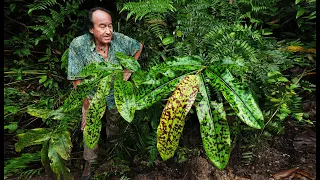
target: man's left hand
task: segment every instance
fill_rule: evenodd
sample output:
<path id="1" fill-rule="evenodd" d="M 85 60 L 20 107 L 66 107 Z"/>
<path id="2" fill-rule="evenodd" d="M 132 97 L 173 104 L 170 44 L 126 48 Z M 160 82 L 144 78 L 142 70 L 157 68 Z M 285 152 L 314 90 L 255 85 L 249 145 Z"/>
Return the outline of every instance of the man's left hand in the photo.
<path id="1" fill-rule="evenodd" d="M 125 69 L 124 72 L 124 80 L 127 81 L 130 77 L 132 73 L 132 72 L 129 71 L 131 70 Z"/>

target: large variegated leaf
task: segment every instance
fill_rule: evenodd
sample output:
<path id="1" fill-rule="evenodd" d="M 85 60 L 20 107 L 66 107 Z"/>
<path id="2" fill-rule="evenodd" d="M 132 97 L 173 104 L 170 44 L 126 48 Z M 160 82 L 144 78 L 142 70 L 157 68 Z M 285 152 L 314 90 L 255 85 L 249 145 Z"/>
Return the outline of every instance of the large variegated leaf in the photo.
<path id="1" fill-rule="evenodd" d="M 41 144 L 44 142 L 49 140 L 52 132 L 52 129 L 38 128 L 34 128 L 36 129 L 32 129 L 25 133 L 18 134 L 17 137 L 18 137 L 18 141 L 15 145 L 15 149 L 18 153 L 19 152 L 24 148 L 28 146 L 34 145 Z"/>
<path id="2" fill-rule="evenodd" d="M 137 110 L 141 110 L 149 107 L 153 105 L 153 104 L 166 97 L 170 94 L 169 93 L 173 91 L 177 85 L 185 76 L 180 76 L 182 77 L 178 77 L 170 81 L 159 86 L 151 91 L 150 91 L 142 96 L 136 98 L 136 108 Z M 141 90 L 140 88 L 139 91 Z"/>
<path id="3" fill-rule="evenodd" d="M 135 96 L 134 92 L 133 85 L 131 82 L 123 80 L 123 73 L 118 73 L 116 77 L 116 79 L 114 83 L 114 96 L 116 105 L 118 110 L 120 114 L 126 121 L 130 122 L 133 120 L 135 111 L 136 110 L 135 101 Z"/>
<path id="4" fill-rule="evenodd" d="M 54 148 L 56 152 L 60 155 L 60 157 L 64 159 L 64 160 L 68 160 L 69 156 L 70 158 L 71 147 L 72 149 L 72 144 L 70 134 L 68 131 L 64 131 L 64 132 L 56 134 L 52 137 L 52 140 L 54 144 L 53 148 Z"/>
<path id="5" fill-rule="evenodd" d="M 91 63 L 83 68 L 79 74 L 79 76 L 78 74 L 79 79 L 83 79 L 89 77 L 89 76 L 94 77 L 99 77 L 97 76 L 103 77 L 107 76 L 116 71 L 122 71 L 122 67 L 119 65 L 113 64 L 106 62 L 101 62 L 99 63 Z"/>
<path id="6" fill-rule="evenodd" d="M 251 127 L 259 129 L 263 127 L 264 122 L 264 118 L 262 113 L 252 94 L 248 88 L 243 84 L 242 84 L 235 79 L 227 69 L 223 73 L 219 74 L 213 72 L 209 70 L 206 70 L 206 75 L 211 79 L 210 84 L 215 88 L 219 89 L 222 93 L 224 97 L 237 114 L 238 117 L 244 122 Z"/>
<path id="7" fill-rule="evenodd" d="M 120 52 L 116 52 L 116 56 L 119 61 L 121 65 L 127 69 L 131 70 L 129 71 L 135 72 L 139 70 L 141 68 L 139 63 L 138 63 L 136 59 L 135 60 L 132 56 L 128 56 Z"/>
<path id="8" fill-rule="evenodd" d="M 168 96 L 174 89 L 180 80 L 189 74 L 194 73 L 204 67 L 201 63 L 200 59 L 196 57 L 192 57 L 186 56 L 188 57 L 175 57 L 169 60 L 165 63 L 160 64 L 151 68 L 148 74 L 144 78 L 139 78 L 141 76 L 141 72 L 137 75 L 133 74 L 134 83 L 139 86 L 139 91 L 136 96 L 137 110 L 140 110 L 149 107 L 156 102 Z M 141 79 L 145 80 L 143 83 Z"/>
<path id="9" fill-rule="evenodd" d="M 202 78 L 199 75 L 199 92 L 202 97 L 201 101 L 197 104 L 196 109 L 197 114 L 200 124 L 200 131 L 202 139 L 202 143 L 207 156 L 212 163 L 219 169 L 223 169 L 227 165 L 230 155 L 230 133 L 228 124 L 226 119 L 226 115 L 222 103 L 212 102 L 211 103 L 208 95 L 208 91 Z"/>
<path id="10" fill-rule="evenodd" d="M 198 81 L 196 75 L 188 75 L 178 84 L 172 95 L 168 100 L 166 106 L 163 111 L 161 117 L 159 125 L 157 131 L 157 147 L 160 155 L 164 161 L 172 157 L 178 145 L 180 138 L 184 125 L 184 120 L 191 107 L 195 100 L 198 90 Z"/>
<path id="11" fill-rule="evenodd" d="M 53 115 L 54 110 L 44 109 L 39 109 L 32 106 L 28 106 L 27 109 L 28 114 L 31 114 L 29 115 L 34 116 L 39 118 L 46 119 Z"/>
<path id="12" fill-rule="evenodd" d="M 65 112 L 67 112 L 81 107 L 83 104 L 84 99 L 90 94 L 90 92 L 94 90 L 99 82 L 100 82 L 100 78 L 92 78 L 94 79 L 90 79 L 82 81 L 78 86 L 77 84 L 77 90 L 73 90 L 64 102 L 63 106 L 59 108 L 61 109 Z"/>
<path id="13" fill-rule="evenodd" d="M 73 90 L 68 97 L 64 102 L 64 105 L 60 108 L 65 112 L 67 112 L 81 107 L 83 103 L 84 98 L 86 98 L 92 91 L 96 89 L 96 87 L 103 77 L 109 76 L 111 74 L 117 71 L 122 71 L 122 67 L 119 65 L 115 65 L 110 63 L 102 62 L 100 63 L 92 63 L 87 66 L 85 66 L 79 74 L 78 79 L 83 79 L 82 81 L 78 86 L 77 84 L 77 91 Z M 88 79 L 84 79 L 82 78 L 90 78 Z"/>
<path id="14" fill-rule="evenodd" d="M 49 143 L 48 156 L 51 162 L 50 161 L 51 170 L 57 174 L 57 178 L 58 180 L 62 179 L 61 176 L 62 175 L 64 180 L 72 180 L 74 179 L 72 175 L 70 174 L 70 170 L 66 167 L 64 161 L 59 155 L 55 149 L 55 142 L 52 140 L 54 139 L 50 139 Z"/>
<path id="15" fill-rule="evenodd" d="M 85 142 L 88 147 L 88 148 L 92 148 L 97 144 L 100 137 L 100 133 L 102 124 L 101 123 L 101 119 L 106 109 L 106 99 L 110 89 L 110 83 L 112 78 L 111 75 L 102 79 L 100 82 L 97 90 L 91 101 L 90 105 L 88 109 L 87 117 L 86 122 L 86 126 L 84 130 L 84 138 Z"/>

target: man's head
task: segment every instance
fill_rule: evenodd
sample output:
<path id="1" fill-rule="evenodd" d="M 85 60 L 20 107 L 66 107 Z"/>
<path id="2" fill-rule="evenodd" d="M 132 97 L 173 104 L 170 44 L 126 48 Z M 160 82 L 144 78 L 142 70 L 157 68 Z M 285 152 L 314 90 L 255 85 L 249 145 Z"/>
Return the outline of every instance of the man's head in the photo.
<path id="1" fill-rule="evenodd" d="M 89 23 L 88 25 L 89 31 L 93 36 L 97 45 L 101 46 L 105 46 L 107 44 L 111 42 L 113 30 L 112 23 L 112 19 L 110 13 L 106 9 L 99 7 L 97 7 L 90 10 L 88 15 Z"/>

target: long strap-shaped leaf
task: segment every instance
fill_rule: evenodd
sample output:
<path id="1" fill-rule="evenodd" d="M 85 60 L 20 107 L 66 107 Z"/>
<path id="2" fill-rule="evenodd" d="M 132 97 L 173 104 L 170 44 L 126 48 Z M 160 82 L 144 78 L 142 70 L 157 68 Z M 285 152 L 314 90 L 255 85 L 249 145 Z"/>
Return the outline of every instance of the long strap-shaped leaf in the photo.
<path id="1" fill-rule="evenodd" d="M 59 109 L 61 109 L 65 112 L 67 112 L 73 110 L 82 106 L 83 102 L 84 99 L 89 95 L 91 91 L 95 89 L 96 85 L 100 82 L 100 77 L 95 78 L 82 81 L 77 87 L 77 91 L 73 90 L 64 102 L 63 106 Z"/>
<path id="2" fill-rule="evenodd" d="M 152 91 L 145 94 L 143 95 L 145 96 L 138 97 L 136 100 L 136 108 L 137 110 L 141 110 L 147 108 L 151 106 L 156 102 L 164 98 L 168 95 L 168 93 L 173 91 L 178 83 L 182 80 L 181 79 L 185 77 L 186 76 L 180 76 L 166 83 L 159 86 Z"/>
<path id="3" fill-rule="evenodd" d="M 100 137 L 100 133 L 102 124 L 101 123 L 101 119 L 106 109 L 106 98 L 109 93 L 110 87 L 110 83 L 112 78 L 111 75 L 108 76 L 103 78 L 100 82 L 97 91 L 93 97 L 89 106 L 87 116 L 86 122 L 86 126 L 84 130 L 84 139 L 86 144 L 88 148 L 92 148 L 97 144 Z"/>
<path id="4" fill-rule="evenodd" d="M 200 124 L 200 131 L 202 139 L 202 143 L 207 156 L 212 163 L 219 169 L 223 169 L 227 165 L 230 155 L 230 133 L 228 124 L 226 119 L 226 115 L 222 103 L 210 102 L 205 84 L 201 76 L 198 76 L 199 84 L 199 92 L 202 96 L 202 100 L 197 104 L 196 109 L 197 114 Z"/>
<path id="5" fill-rule="evenodd" d="M 259 129 L 263 128 L 264 120 L 263 115 L 258 105 L 254 99 L 253 96 L 249 90 L 245 85 L 240 83 L 232 76 L 230 72 L 226 69 L 221 75 L 219 75 L 209 70 L 205 71 L 207 76 L 211 79 L 210 84 L 214 87 L 220 90 L 225 98 L 229 103 L 230 105 L 235 111 L 240 119 L 244 122 L 251 127 Z"/>
<path id="6" fill-rule="evenodd" d="M 159 64 L 156 66 L 152 67 L 148 73 L 144 78 L 142 77 L 143 73 L 133 74 L 133 78 L 135 85 L 139 87 L 139 91 L 136 96 L 137 110 L 139 110 L 150 107 L 151 105 L 169 95 L 167 93 L 171 93 L 182 78 L 189 74 L 195 73 L 200 69 L 204 67 L 199 57 L 186 56 L 184 57 L 174 57 L 170 60 L 164 63 Z M 143 81 L 140 80 L 143 79 Z"/>
<path id="7" fill-rule="evenodd" d="M 127 69 L 132 70 L 130 71 L 134 72 L 138 71 L 141 68 L 139 63 L 138 63 L 136 59 L 135 59 L 131 56 L 126 55 L 120 52 L 116 52 L 116 56 L 122 66 L 123 66 Z"/>
<path id="8" fill-rule="evenodd" d="M 198 81 L 196 75 L 188 75 L 178 84 L 175 90 L 172 95 L 168 100 L 166 106 L 163 111 L 161 117 L 159 125 L 157 131 L 157 147 L 160 154 L 163 160 L 167 160 L 173 156 L 175 151 L 178 146 L 179 141 L 184 125 L 184 120 L 191 107 L 195 100 L 196 95 L 198 91 Z"/>
<path id="9" fill-rule="evenodd" d="M 126 121 L 130 122 L 133 120 L 135 111 L 136 110 L 135 103 L 135 96 L 132 83 L 128 81 L 124 81 L 123 78 L 123 73 L 118 73 L 116 77 L 116 79 L 114 83 L 114 96 L 116 105 L 118 110 L 120 114 Z"/>

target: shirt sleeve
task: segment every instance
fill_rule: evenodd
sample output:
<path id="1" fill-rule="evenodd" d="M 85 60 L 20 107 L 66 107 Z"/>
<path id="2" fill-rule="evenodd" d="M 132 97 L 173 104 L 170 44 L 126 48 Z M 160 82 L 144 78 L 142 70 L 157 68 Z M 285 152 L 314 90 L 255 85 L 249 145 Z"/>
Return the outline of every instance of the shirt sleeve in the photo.
<path id="1" fill-rule="evenodd" d="M 81 71 L 84 66 L 83 57 L 78 53 L 76 43 L 75 41 L 72 41 L 69 47 L 68 58 L 68 68 L 67 79 L 70 80 L 75 80 L 82 79 L 77 77 L 78 75 Z"/>
<path id="2" fill-rule="evenodd" d="M 131 56 L 132 56 L 137 52 L 140 50 L 140 43 L 136 40 L 125 35 L 120 33 L 118 33 L 119 35 L 119 37 L 122 42 L 122 47 L 124 47 L 126 51 L 127 54 Z"/>

